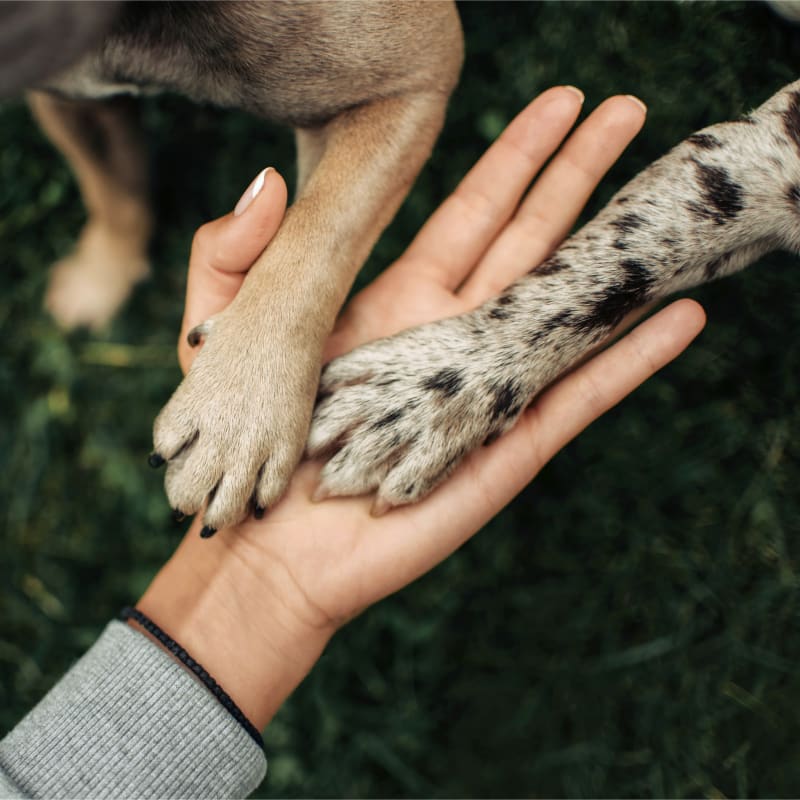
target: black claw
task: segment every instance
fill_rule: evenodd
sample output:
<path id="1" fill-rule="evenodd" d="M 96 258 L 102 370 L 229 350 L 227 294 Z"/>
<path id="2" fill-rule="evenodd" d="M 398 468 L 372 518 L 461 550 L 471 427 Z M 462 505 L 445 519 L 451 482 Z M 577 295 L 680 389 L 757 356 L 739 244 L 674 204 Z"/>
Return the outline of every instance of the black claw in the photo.
<path id="1" fill-rule="evenodd" d="M 262 507 L 256 504 L 253 511 L 253 515 L 256 520 L 262 519 L 265 513 L 265 508 Z"/>
<path id="2" fill-rule="evenodd" d="M 189 346 L 193 348 L 197 346 L 202 342 L 204 334 L 202 326 L 195 326 L 187 335 L 187 342 Z"/>
<path id="3" fill-rule="evenodd" d="M 201 538 L 207 539 L 213 536 L 217 531 L 217 529 L 207 525 L 202 528 L 200 535 Z"/>
<path id="4" fill-rule="evenodd" d="M 165 460 L 158 452 L 154 452 L 149 455 L 148 459 L 148 463 L 150 467 L 155 468 L 160 468 L 165 462 Z"/>
<path id="5" fill-rule="evenodd" d="M 174 509 L 172 512 L 172 518 L 176 523 L 180 523 L 185 520 L 186 516 L 183 512 L 178 509 Z"/>

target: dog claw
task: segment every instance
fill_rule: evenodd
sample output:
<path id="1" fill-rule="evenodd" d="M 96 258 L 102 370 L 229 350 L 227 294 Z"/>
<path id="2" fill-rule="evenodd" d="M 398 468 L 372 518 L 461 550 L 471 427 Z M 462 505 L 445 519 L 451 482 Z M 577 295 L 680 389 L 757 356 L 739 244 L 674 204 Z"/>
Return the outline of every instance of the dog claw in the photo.
<path id="1" fill-rule="evenodd" d="M 384 498 L 377 496 L 374 501 L 370 512 L 373 517 L 378 517 L 382 516 L 393 508 L 392 504 Z"/>
<path id="2" fill-rule="evenodd" d="M 217 529 L 207 525 L 202 528 L 200 535 L 201 538 L 206 539 L 211 538 L 217 531 Z"/>
<path id="3" fill-rule="evenodd" d="M 311 501 L 315 503 L 321 502 L 331 496 L 330 490 L 323 484 L 319 484 L 316 488 L 311 497 Z"/>
<path id="4" fill-rule="evenodd" d="M 183 522 L 186 518 L 186 516 L 183 512 L 178 509 L 174 509 L 172 512 L 172 518 L 174 522 L 179 523 Z"/>
<path id="5" fill-rule="evenodd" d="M 198 325 L 191 329 L 187 335 L 187 343 L 193 348 L 198 346 L 208 334 L 211 328 L 211 323 L 207 321 Z"/>
<path id="6" fill-rule="evenodd" d="M 255 504 L 253 511 L 253 517 L 257 520 L 261 520 L 264 516 L 265 512 L 265 508 Z"/>
<path id="7" fill-rule="evenodd" d="M 150 467 L 155 469 L 160 467 L 165 463 L 165 459 L 157 452 L 154 452 L 149 455 L 148 459 L 148 463 Z"/>

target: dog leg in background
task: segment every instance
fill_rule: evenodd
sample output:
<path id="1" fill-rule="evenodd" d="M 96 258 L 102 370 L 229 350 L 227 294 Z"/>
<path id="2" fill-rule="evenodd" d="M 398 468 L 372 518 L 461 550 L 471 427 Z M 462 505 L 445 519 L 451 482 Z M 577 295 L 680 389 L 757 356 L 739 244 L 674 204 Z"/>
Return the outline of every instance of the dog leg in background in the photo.
<path id="1" fill-rule="evenodd" d="M 800 80 L 783 89 L 753 113 L 737 121 L 719 124 L 694 134 L 623 187 L 597 217 L 582 228 L 541 265 L 471 312 L 413 329 L 364 346 L 329 363 L 323 374 L 308 449 L 312 456 L 332 456 L 322 472 L 322 485 L 329 495 L 361 494 L 378 489 L 377 509 L 418 501 L 443 480 L 469 451 L 509 429 L 536 394 L 605 340 L 630 311 L 676 292 L 733 273 L 775 248 L 800 252 Z"/>
<path id="2" fill-rule="evenodd" d="M 169 462 L 165 483 L 171 506 L 187 514 L 196 513 L 210 497 L 204 518 L 208 532 L 241 519 L 251 507 L 267 509 L 279 498 L 303 452 L 319 376 L 322 348 L 356 274 L 380 234 L 397 209 L 430 152 L 443 122 L 447 93 L 437 91 L 379 100 L 343 112 L 326 124 L 297 132 L 302 189 L 275 238 L 252 268 L 239 293 L 228 308 L 203 324 L 206 335 L 204 346 L 184 380 L 154 424 L 155 451 Z M 456 53 L 455 77 L 460 59 Z"/>
<path id="3" fill-rule="evenodd" d="M 78 239 L 74 252 L 53 266 L 44 305 L 61 326 L 68 329 L 81 326 L 99 329 L 108 323 L 129 295 L 134 285 L 149 274 L 147 248 L 152 228 L 152 221 L 148 203 L 148 166 L 129 98 L 102 100 L 72 100 L 41 92 L 30 92 L 28 98 L 31 110 L 53 143 L 65 156 L 76 176 L 88 214 L 88 219 Z"/>

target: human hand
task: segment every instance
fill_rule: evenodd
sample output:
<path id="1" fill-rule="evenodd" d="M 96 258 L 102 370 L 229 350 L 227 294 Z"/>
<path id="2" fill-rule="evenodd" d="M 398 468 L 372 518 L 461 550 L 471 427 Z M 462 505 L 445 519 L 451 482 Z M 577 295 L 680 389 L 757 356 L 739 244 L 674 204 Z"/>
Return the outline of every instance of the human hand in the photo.
<path id="1" fill-rule="evenodd" d="M 198 350 L 188 342 L 188 334 L 198 325 L 226 308 L 239 291 L 250 268 L 267 246 L 282 222 L 287 202 L 287 188 L 282 176 L 272 168 L 266 168 L 256 176 L 243 194 L 233 211 L 200 227 L 195 233 L 189 263 L 185 309 L 178 341 L 178 357 L 182 372 L 186 374 Z"/>
<path id="2" fill-rule="evenodd" d="M 256 725 L 264 725 L 312 666 L 336 629 L 371 604 L 408 584 L 452 553 L 516 495 L 563 445 L 683 350 L 704 326 L 704 313 L 696 303 L 684 299 L 669 306 L 540 395 L 512 430 L 490 446 L 474 452 L 448 481 L 418 505 L 400 508 L 376 520 L 370 514 L 371 498 L 360 497 L 311 502 L 320 465 L 301 464 L 284 499 L 261 521 L 249 520 L 202 542 L 196 521 L 176 553 L 142 598 L 139 607 L 178 640 L 216 677 Z M 565 137 L 580 111 L 581 98 L 575 91 L 562 87 L 545 92 L 520 114 L 421 231 L 403 257 L 354 300 L 343 313 L 327 346 L 328 358 L 374 338 L 474 307 L 546 257 L 568 232 L 590 192 L 642 125 L 645 113 L 635 100 L 619 96 L 603 102 L 575 131 L 523 199 L 527 187 Z M 214 230 L 206 227 L 207 244 L 195 249 L 185 328 L 209 312 L 195 313 L 193 305 L 206 301 L 195 289 L 210 253 L 221 253 Z M 272 208 L 264 189 L 239 220 L 241 235 L 269 218 L 261 233 L 273 230 L 283 209 L 285 192 Z M 241 276 L 229 281 L 227 275 L 212 301 L 218 303 Z M 184 349 L 181 360 L 185 369 L 191 354 Z M 236 261 L 246 271 L 246 258 Z"/>

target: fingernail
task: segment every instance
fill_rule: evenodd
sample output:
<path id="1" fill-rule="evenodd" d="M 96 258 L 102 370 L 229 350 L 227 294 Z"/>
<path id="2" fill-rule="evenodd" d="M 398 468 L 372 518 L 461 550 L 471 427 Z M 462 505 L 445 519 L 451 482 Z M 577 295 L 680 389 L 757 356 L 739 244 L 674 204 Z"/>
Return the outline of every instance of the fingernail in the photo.
<path id="1" fill-rule="evenodd" d="M 256 520 L 261 520 L 265 513 L 265 509 L 259 505 L 255 505 L 253 512 L 253 515 Z"/>
<path id="2" fill-rule="evenodd" d="M 217 531 L 217 529 L 210 526 L 204 526 L 200 533 L 200 538 L 207 539 L 213 536 Z"/>
<path id="3" fill-rule="evenodd" d="M 633 95 L 626 95 L 626 97 L 632 101 L 638 106 L 642 109 L 642 111 L 646 114 L 648 110 L 644 102 L 635 96 Z"/>
<path id="4" fill-rule="evenodd" d="M 247 188 L 237 203 L 234 210 L 234 216 L 240 216 L 249 206 L 264 186 L 265 178 L 266 174 L 274 168 L 268 167 L 259 173 Z"/>
<path id="5" fill-rule="evenodd" d="M 148 458 L 148 462 L 149 466 L 155 469 L 161 467 L 165 463 L 165 459 L 157 452 L 152 452 Z"/>
<path id="6" fill-rule="evenodd" d="M 563 88 L 568 90 L 576 94 L 580 100 L 581 104 L 583 103 L 585 98 L 584 94 L 581 90 L 574 86 L 570 85 L 564 85 Z"/>

